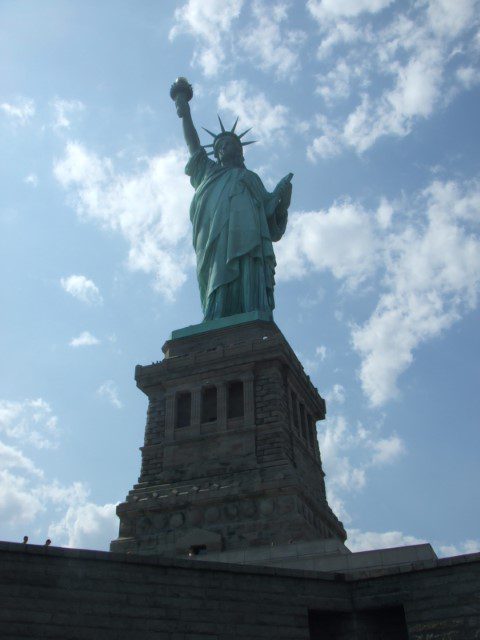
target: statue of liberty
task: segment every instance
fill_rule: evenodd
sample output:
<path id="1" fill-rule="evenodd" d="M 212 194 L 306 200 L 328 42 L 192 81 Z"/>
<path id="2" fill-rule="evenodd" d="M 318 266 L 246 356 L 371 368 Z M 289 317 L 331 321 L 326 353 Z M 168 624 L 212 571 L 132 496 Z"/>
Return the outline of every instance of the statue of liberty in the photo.
<path id="1" fill-rule="evenodd" d="M 196 252 L 198 281 L 204 317 L 204 321 L 254 311 L 266 312 L 270 318 L 274 307 L 274 279 L 276 262 L 272 242 L 280 240 L 285 231 L 291 195 L 291 174 L 282 179 L 271 193 L 267 191 L 258 175 L 244 167 L 243 146 L 254 143 L 241 141 L 249 129 L 239 135 L 235 132 L 238 118 L 230 131 L 225 128 L 219 116 L 220 132 L 215 134 L 205 129 L 213 139 L 211 144 L 202 146 L 192 120 L 189 103 L 193 95 L 192 87 L 185 78 L 178 78 L 171 88 L 170 94 L 175 103 L 178 116 L 182 119 L 184 136 L 191 156 L 185 170 L 195 191 L 189 212 L 193 228 L 193 244 Z M 205 147 L 213 149 L 207 154 Z"/>

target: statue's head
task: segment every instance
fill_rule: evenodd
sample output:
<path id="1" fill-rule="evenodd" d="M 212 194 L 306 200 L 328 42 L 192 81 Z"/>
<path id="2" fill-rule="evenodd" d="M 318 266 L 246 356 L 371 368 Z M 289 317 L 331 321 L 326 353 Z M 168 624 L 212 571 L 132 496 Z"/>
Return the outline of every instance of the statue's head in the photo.
<path id="1" fill-rule="evenodd" d="M 221 134 L 215 139 L 213 149 L 213 155 L 221 164 L 226 162 L 235 166 L 242 166 L 244 162 L 243 151 L 241 141 L 235 133 L 225 132 L 223 135 Z"/>
<path id="2" fill-rule="evenodd" d="M 227 132 L 219 116 L 218 117 L 221 128 L 221 133 L 215 134 L 204 128 L 214 139 L 212 143 L 204 147 L 211 147 L 212 151 L 207 155 L 213 155 L 219 163 L 237 166 L 244 166 L 243 150 L 243 146 L 251 144 L 256 141 L 242 142 L 241 138 L 251 129 L 248 129 L 240 135 L 235 134 L 235 129 L 239 118 L 237 118 L 231 130 Z"/>

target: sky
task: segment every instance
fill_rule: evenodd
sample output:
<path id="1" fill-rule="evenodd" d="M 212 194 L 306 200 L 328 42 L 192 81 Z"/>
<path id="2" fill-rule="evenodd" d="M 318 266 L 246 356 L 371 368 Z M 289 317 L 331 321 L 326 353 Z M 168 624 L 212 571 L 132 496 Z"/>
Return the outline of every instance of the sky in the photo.
<path id="1" fill-rule="evenodd" d="M 123 500 L 139 476 L 147 400 L 134 384 L 134 367 L 159 360 L 170 331 L 202 321 L 188 211 L 193 191 L 183 171 L 188 155 L 169 89 L 176 76 L 186 76 L 193 85 L 192 114 L 204 144 L 211 142 L 200 126 L 218 131 L 218 112 L 227 126 L 236 118 L 258 143 L 245 148 L 246 167 L 258 173 L 269 191 L 286 173 L 293 172 L 293 194 L 286 234 L 275 246 L 277 261 L 275 319 L 327 403 L 327 419 L 317 425 L 330 504 L 347 527 L 349 548 L 357 550 L 430 542 L 439 556 L 480 551 L 479 379 L 480 197 L 480 10 L 476 0 L 183 0 L 146 1 L 0 0 L 0 127 L 3 155 L 0 174 L 0 539 L 43 544 L 47 537 L 60 546 L 106 549 L 119 530 L 114 505 Z"/>

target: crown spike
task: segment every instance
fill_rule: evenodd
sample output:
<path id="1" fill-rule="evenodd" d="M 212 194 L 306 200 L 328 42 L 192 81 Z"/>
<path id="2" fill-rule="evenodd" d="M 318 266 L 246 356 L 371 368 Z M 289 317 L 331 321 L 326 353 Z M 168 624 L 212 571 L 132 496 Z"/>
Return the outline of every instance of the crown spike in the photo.
<path id="1" fill-rule="evenodd" d="M 201 128 L 205 130 L 203 131 L 205 131 L 214 138 L 218 137 L 213 133 L 204 127 Z"/>
<path id="2" fill-rule="evenodd" d="M 239 117 L 238 115 L 232 127 L 231 132 L 232 133 L 234 133 L 239 119 Z"/>
<path id="3" fill-rule="evenodd" d="M 241 142 L 242 147 L 243 146 L 245 146 L 259 142 L 254 140 L 253 140 L 251 141 Z"/>
<path id="4" fill-rule="evenodd" d="M 251 127 L 249 128 L 237 137 L 239 137 L 239 139 L 240 139 L 248 133 L 253 127 Z"/>
<path id="5" fill-rule="evenodd" d="M 222 134 L 223 133 L 226 131 L 222 121 L 219 115 L 217 114 L 218 119 L 220 124 Z"/>

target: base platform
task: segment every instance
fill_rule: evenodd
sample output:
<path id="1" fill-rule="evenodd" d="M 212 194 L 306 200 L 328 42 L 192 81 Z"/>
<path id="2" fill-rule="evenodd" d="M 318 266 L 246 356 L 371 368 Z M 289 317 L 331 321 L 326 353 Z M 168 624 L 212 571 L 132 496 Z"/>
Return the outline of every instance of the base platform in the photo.
<path id="1" fill-rule="evenodd" d="M 325 418 L 325 404 L 283 335 L 274 322 L 256 317 L 249 319 L 243 315 L 227 325 L 199 333 L 188 328 L 187 332 L 168 341 L 163 348 L 165 357 L 161 362 L 135 368 L 137 385 L 149 399 L 140 479 L 117 509 L 120 520 L 119 538 L 111 543 L 111 550 L 168 556 L 182 556 L 190 550 L 214 552 L 238 550 L 329 539 L 343 543 L 346 537 L 345 530 L 327 503 L 323 473 L 316 432 L 316 422 Z"/>

